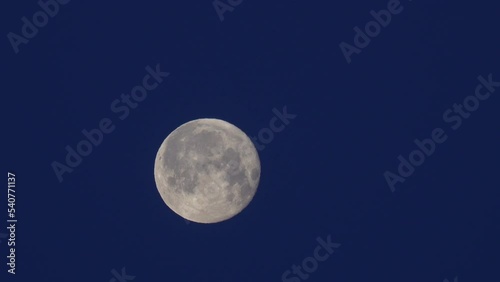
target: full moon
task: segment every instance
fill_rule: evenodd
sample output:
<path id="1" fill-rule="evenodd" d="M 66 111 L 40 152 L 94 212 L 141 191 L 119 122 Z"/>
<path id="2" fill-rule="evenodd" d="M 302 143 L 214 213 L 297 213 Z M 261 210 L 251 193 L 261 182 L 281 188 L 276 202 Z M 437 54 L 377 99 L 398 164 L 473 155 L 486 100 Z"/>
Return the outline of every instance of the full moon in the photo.
<path id="1" fill-rule="evenodd" d="M 182 217 L 190 221 L 201 223 L 214 223 L 223 221 L 231 218 L 239 213 L 248 205 L 255 195 L 260 179 L 260 161 L 254 145 L 244 132 L 230 123 L 217 119 L 198 119 L 183 124 L 168 135 L 161 145 L 157 153 L 154 166 L 154 175 L 157 188 L 163 200 L 169 208 Z"/>

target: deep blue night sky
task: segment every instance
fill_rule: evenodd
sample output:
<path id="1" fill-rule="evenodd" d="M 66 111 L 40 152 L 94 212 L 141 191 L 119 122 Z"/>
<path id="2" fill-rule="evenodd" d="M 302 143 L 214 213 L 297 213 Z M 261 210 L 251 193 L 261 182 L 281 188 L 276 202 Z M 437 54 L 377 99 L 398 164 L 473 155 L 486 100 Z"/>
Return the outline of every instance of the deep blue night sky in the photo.
<path id="1" fill-rule="evenodd" d="M 21 38 L 24 17 L 33 22 L 33 14 L 42 9 L 35 0 L 5 2 L 1 14 L 2 98 L 2 174 L 16 173 L 16 275 L 7 274 L 8 241 L 1 234 L 7 234 L 7 178 L 0 192 L 0 281 L 202 281 L 215 282 L 320 281 L 449 282 L 497 281 L 500 262 L 499 117 L 500 98 L 499 7 L 494 1 L 402 1 L 398 6 L 393 0 L 336 2 L 221 0 L 218 5 L 229 10 L 220 17 L 211 1 L 119 1 L 89 2 L 72 0 L 60 7 L 36 33 L 13 47 L 10 32 Z M 165 205 L 156 188 L 153 172 L 155 155 L 164 138 L 179 125 L 198 118 L 218 118 L 234 124 L 252 138 L 269 125 L 274 109 L 284 110 L 297 116 L 259 152 L 262 169 L 259 188 L 251 204 L 241 213 L 228 221 L 209 225 L 186 222 Z M 113 130 L 59 182 L 51 163 L 65 164 L 66 146 L 74 148 L 85 138 L 81 131 L 95 129 L 107 117 Z M 170 73 L 127 115 L 112 109 L 112 103 L 131 90 L 142 83 L 148 67 Z M 407 160 L 417 147 L 413 140 L 433 139 L 435 129 L 443 134 L 421 165 L 403 168 L 404 182 L 395 180 L 394 193 L 383 174 L 388 171 L 401 180 L 398 155 Z M 354 31 L 375 19 L 369 12 L 392 9 L 391 21 L 367 42 Z M 321 240 L 341 244 L 322 262 L 312 258 Z M 350 64 L 339 46 L 342 41 L 351 46 Z M 300 274 L 294 272 L 293 265 L 301 266 Z M 123 267 L 128 277 L 119 280 Z"/>

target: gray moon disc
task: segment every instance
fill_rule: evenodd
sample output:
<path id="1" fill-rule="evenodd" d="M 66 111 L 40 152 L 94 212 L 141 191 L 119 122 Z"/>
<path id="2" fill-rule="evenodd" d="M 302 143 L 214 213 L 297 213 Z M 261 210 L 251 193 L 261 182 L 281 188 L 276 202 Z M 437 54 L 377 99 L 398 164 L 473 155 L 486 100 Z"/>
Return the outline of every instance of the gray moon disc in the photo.
<path id="1" fill-rule="evenodd" d="M 244 132 L 230 123 L 217 119 L 198 119 L 183 124 L 168 135 L 161 145 L 156 156 L 154 168 L 154 175 L 157 188 L 163 200 L 169 208 L 182 217 L 193 222 L 204 223 L 214 223 L 226 220 L 238 214 L 248 205 L 255 195 L 259 183 L 261 170 L 259 157 L 254 145 Z"/>

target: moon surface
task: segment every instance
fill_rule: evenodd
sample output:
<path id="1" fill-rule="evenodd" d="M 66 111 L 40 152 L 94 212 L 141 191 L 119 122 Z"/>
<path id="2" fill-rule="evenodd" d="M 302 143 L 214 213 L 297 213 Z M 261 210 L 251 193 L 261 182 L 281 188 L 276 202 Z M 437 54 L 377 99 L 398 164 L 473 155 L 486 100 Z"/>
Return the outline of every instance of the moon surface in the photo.
<path id="1" fill-rule="evenodd" d="M 183 124 L 168 135 L 161 145 L 156 156 L 154 168 L 154 175 L 157 188 L 166 205 L 176 213 L 187 220 L 200 223 L 214 223 L 224 221 L 238 214 L 248 205 L 255 195 L 259 183 L 261 170 L 259 157 L 254 145 L 244 132 L 235 126 L 223 120 L 206 118 L 194 120 Z"/>

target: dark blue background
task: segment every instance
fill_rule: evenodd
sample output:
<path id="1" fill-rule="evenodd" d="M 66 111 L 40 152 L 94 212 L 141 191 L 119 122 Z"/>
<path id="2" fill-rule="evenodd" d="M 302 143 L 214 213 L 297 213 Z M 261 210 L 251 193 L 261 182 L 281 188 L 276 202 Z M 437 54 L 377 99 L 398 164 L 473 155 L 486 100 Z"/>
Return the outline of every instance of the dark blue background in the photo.
<path id="1" fill-rule="evenodd" d="M 331 281 L 438 282 L 458 276 L 459 281 L 498 281 L 500 260 L 499 123 L 500 89 L 485 102 L 455 132 L 441 119 L 444 111 L 474 92 L 478 74 L 500 80 L 499 5 L 490 1 L 402 1 L 404 10 L 348 65 L 338 46 L 341 41 L 353 44 L 354 26 L 363 27 L 372 18 L 368 12 L 385 8 L 388 1 L 244 1 L 220 21 L 210 1 L 71 1 L 15 55 L 6 36 L 8 32 L 20 33 L 22 16 L 31 17 L 39 8 L 36 1 L 4 1 L 1 14 L 2 94 L 2 172 L 15 171 L 17 178 L 17 278 L 3 281 L 110 281 L 112 269 L 124 268 L 139 281 L 280 281 L 283 272 L 312 254 L 318 236 L 343 244 L 307 281 Z M 273 116 L 272 109 L 285 107 L 297 116 L 260 154 L 262 169 L 260 188 L 250 205 L 235 218 L 218 224 L 206 225 L 186 222 L 165 206 L 156 189 L 153 176 L 154 155 L 164 138 L 180 124 L 203 116 L 228 120 L 253 137 Z M 382 174 L 387 170 L 396 171 L 398 154 L 407 155 L 415 149 L 414 138 L 428 138 L 435 127 L 445 128 L 450 138 L 392 194 Z M 50 165 L 54 161 L 64 162 L 66 144 L 74 147 L 83 137 L 80 130 L 96 128 L 103 117 L 110 117 L 117 127 L 81 164 L 60 183 Z M 172 74 L 122 122 L 110 110 L 110 103 L 142 81 L 146 65 L 158 65 Z M 6 187 L 1 189 L 0 218 L 4 223 L 7 215 Z M 6 241 L 0 242 L 0 272 L 6 274 Z"/>

